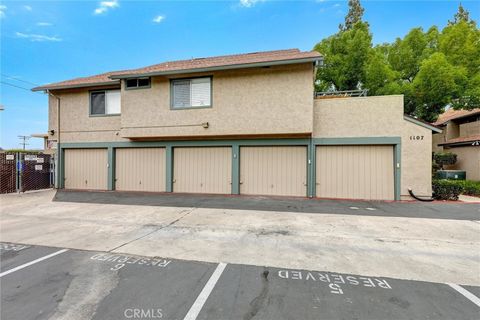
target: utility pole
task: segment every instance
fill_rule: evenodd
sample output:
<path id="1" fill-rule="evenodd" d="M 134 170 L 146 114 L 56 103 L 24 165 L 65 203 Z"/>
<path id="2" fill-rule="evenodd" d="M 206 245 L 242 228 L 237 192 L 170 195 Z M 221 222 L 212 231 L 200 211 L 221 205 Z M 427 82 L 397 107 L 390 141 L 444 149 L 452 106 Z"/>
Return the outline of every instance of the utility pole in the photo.
<path id="1" fill-rule="evenodd" d="M 20 135 L 17 137 L 22 141 L 18 144 L 23 145 L 23 150 L 25 150 L 26 145 L 28 145 L 27 141 L 31 138 L 30 136 Z"/>

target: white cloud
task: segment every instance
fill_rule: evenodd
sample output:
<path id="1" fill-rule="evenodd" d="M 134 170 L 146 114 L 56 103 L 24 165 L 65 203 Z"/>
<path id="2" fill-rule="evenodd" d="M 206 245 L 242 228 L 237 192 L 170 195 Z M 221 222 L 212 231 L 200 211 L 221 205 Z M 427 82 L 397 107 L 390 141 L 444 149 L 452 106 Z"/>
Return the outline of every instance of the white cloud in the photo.
<path id="1" fill-rule="evenodd" d="M 21 38 L 28 39 L 33 42 L 43 42 L 47 41 L 52 42 L 58 42 L 62 41 L 62 39 L 55 36 L 50 36 L 35 34 L 27 34 L 19 32 L 17 32 L 15 33 L 18 38 Z"/>
<path id="2" fill-rule="evenodd" d="M 7 10 L 7 6 L 3 5 L 0 5 L 0 18 L 4 18 L 5 16 L 5 11 Z"/>
<path id="3" fill-rule="evenodd" d="M 49 26 L 51 26 L 54 24 L 47 22 L 39 22 L 35 25 L 43 27 Z"/>
<path id="4" fill-rule="evenodd" d="M 113 0 L 109 1 L 102 1 L 100 2 L 98 7 L 94 10 L 94 14 L 97 15 L 102 14 L 106 12 L 110 9 L 113 9 L 119 7 L 119 5 L 118 0 Z"/>
<path id="5" fill-rule="evenodd" d="M 249 8 L 254 6 L 256 3 L 265 1 L 267 0 L 240 0 L 240 4 L 241 6 Z"/>
<path id="6" fill-rule="evenodd" d="M 162 22 L 165 18 L 165 16 L 161 15 L 159 15 L 153 18 L 155 19 L 151 20 L 156 23 L 158 23 Z"/>
<path id="7" fill-rule="evenodd" d="M 23 8 L 28 11 L 32 11 L 32 7 L 28 5 L 24 5 Z"/>

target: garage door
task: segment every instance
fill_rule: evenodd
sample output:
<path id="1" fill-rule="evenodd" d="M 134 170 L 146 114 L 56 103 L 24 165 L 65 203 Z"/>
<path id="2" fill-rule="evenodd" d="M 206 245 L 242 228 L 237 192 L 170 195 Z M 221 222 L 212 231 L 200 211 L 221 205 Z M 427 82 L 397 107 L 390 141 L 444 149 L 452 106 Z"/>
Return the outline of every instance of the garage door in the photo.
<path id="1" fill-rule="evenodd" d="M 302 146 L 278 146 L 273 147 L 240 147 L 240 192 L 243 194 L 296 196 L 306 196 L 307 192 L 307 148 Z"/>
<path id="2" fill-rule="evenodd" d="M 107 149 L 66 149 L 64 155 L 64 169 L 65 189 L 79 189 L 102 190 L 107 190 L 107 180 L 108 170 L 107 166 L 108 162 L 107 157 Z"/>
<path id="3" fill-rule="evenodd" d="M 115 184 L 115 190 L 137 191 L 158 192 L 165 192 L 165 180 L 165 148 L 120 148 L 116 149 Z"/>
<path id="4" fill-rule="evenodd" d="M 231 147 L 194 147 L 190 148 L 174 148 L 174 163 L 173 192 L 203 193 L 212 193 L 227 194 L 231 193 L 231 168 L 232 164 L 231 157 Z"/>
<path id="5" fill-rule="evenodd" d="M 316 189 L 317 197 L 334 198 L 390 200 L 394 200 L 394 164 L 393 157 L 394 153 L 393 146 L 318 146 L 316 150 Z"/>

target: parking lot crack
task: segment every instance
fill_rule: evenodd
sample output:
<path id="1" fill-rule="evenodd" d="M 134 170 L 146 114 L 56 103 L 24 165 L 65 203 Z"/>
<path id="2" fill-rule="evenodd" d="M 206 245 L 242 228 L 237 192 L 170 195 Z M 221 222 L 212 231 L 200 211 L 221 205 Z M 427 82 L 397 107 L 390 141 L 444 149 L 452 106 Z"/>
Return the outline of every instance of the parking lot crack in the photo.
<path id="1" fill-rule="evenodd" d="M 269 281 L 268 279 L 269 271 L 264 269 L 264 270 L 261 275 L 262 287 L 260 292 L 250 303 L 250 308 L 246 314 L 244 315 L 243 320 L 249 320 L 254 318 L 261 309 L 264 304 L 269 292 Z"/>
<path id="2" fill-rule="evenodd" d="M 165 225 L 161 225 L 155 228 L 151 231 L 141 236 L 126 242 L 111 249 L 107 252 L 112 252 L 120 248 L 151 235 L 161 230 L 169 227 L 172 226 L 193 212 L 193 211 L 198 208 L 189 208 L 191 209 L 186 209 L 181 211 L 180 214 L 183 214 L 178 218 Z M 152 227 L 152 225 L 149 226 Z"/>

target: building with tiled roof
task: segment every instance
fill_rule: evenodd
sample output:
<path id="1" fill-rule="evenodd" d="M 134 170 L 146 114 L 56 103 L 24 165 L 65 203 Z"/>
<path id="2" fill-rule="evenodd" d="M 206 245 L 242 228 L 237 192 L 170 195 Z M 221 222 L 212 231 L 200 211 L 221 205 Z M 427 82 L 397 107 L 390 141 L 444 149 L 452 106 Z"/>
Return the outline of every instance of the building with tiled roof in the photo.
<path id="1" fill-rule="evenodd" d="M 433 144 L 432 148 L 434 152 L 448 151 L 457 154 L 457 162 L 454 166 L 449 166 L 448 169 L 465 170 L 467 175 L 467 179 L 472 180 L 480 180 L 480 108 L 469 110 L 455 110 L 452 107 L 440 115 L 438 119 L 433 124 L 441 128 L 443 132 L 434 134 L 432 140 Z"/>

